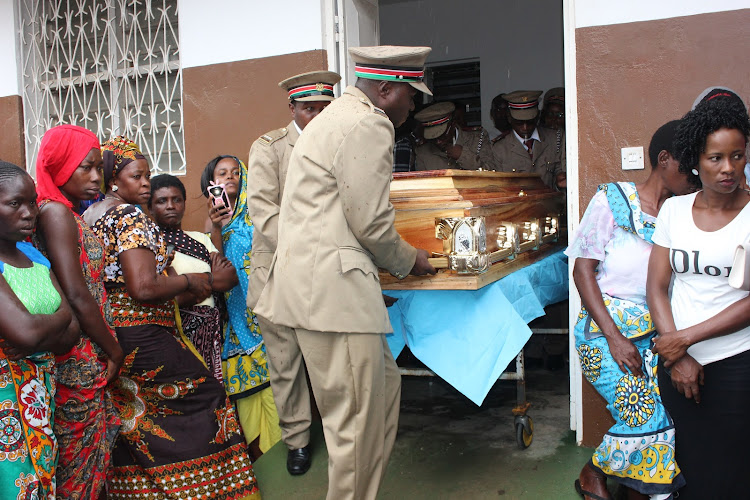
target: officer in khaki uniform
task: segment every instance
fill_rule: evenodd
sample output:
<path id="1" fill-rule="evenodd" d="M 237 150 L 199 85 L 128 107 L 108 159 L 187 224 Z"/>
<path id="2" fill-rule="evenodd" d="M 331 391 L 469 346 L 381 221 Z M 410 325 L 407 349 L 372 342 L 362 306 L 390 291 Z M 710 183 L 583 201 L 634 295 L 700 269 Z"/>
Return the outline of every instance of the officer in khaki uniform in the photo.
<path id="1" fill-rule="evenodd" d="M 248 307 L 254 309 L 265 284 L 278 237 L 278 217 L 289 161 L 294 145 L 307 124 L 334 99 L 333 86 L 342 79 L 337 73 L 326 71 L 316 71 L 297 75 L 280 82 L 279 86 L 287 91 L 292 120 L 287 127 L 271 131 L 256 140 L 250 150 L 248 165 L 248 212 L 254 225 L 253 246 L 247 301 Z M 304 361 L 293 329 L 286 326 L 274 324 L 258 317 L 268 355 L 272 389 L 279 416 L 282 438 L 288 449 L 287 468 L 292 475 L 304 474 L 310 468 L 309 431 L 311 420 L 311 405 Z"/>
<path id="2" fill-rule="evenodd" d="M 294 329 L 308 369 L 311 385 L 320 411 L 329 455 L 328 500 L 375 499 L 396 437 L 400 398 L 400 376 L 384 336 L 392 330 L 379 284 L 378 267 L 385 269 L 400 279 L 408 274 L 435 273 L 425 250 L 418 250 L 401 239 L 394 226 L 394 210 L 388 199 L 393 159 L 394 127 L 403 124 L 413 106 L 413 97 L 417 89 L 430 93 L 422 81 L 429 47 L 350 47 L 358 80 L 309 124 L 293 148 L 280 210 L 277 247 L 266 284 L 254 312 L 268 321 Z"/>
<path id="3" fill-rule="evenodd" d="M 467 170 L 494 170 L 494 162 L 489 135 L 483 128 L 476 130 L 462 130 L 454 119 L 455 105 L 451 102 L 441 102 L 429 106 L 414 115 L 415 120 L 421 123 L 425 142 L 415 148 L 416 160 L 416 170 L 462 169 Z"/>
<path id="4" fill-rule="evenodd" d="M 531 172 L 540 174 L 545 184 L 556 189 L 562 189 L 565 185 L 565 136 L 553 130 L 537 127 L 539 116 L 539 97 L 542 91 L 517 91 L 501 95 L 508 103 L 512 132 L 492 146 L 497 170 L 505 172 Z"/>

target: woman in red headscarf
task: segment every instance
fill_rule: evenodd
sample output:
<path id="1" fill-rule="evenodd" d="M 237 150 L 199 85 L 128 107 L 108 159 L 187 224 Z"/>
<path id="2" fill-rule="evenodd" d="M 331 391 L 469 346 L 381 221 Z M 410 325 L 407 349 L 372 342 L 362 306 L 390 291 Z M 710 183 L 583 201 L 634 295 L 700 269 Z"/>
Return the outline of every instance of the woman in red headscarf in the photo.
<path id="1" fill-rule="evenodd" d="M 49 259 L 63 291 L 81 326 L 80 340 L 70 352 L 57 358 L 54 431 L 59 443 L 59 461 L 56 474 L 58 497 L 69 499 L 96 499 L 106 497 L 105 485 L 111 464 L 111 453 L 120 422 L 107 390 L 107 384 L 117 378 L 123 359 L 123 352 L 110 326 L 108 306 L 101 274 L 104 266 L 104 251 L 101 241 L 77 213 L 81 201 L 92 199 L 98 195 L 102 177 L 102 158 L 98 138 L 91 131 L 72 125 L 61 125 L 46 132 L 41 142 L 36 169 L 40 214 L 34 241 Z"/>

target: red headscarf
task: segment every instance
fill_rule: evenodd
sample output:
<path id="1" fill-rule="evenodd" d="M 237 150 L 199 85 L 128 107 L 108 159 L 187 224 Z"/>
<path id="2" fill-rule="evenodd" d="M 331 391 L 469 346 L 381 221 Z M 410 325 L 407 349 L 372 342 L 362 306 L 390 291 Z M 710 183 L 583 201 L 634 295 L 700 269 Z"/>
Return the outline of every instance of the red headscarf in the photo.
<path id="1" fill-rule="evenodd" d="M 49 129 L 43 136 L 38 154 L 36 169 L 36 175 L 37 191 L 40 201 L 47 199 L 62 203 L 72 209 L 72 204 L 58 188 L 68 181 L 77 168 L 92 149 L 100 149 L 99 140 L 94 133 L 84 128 L 73 125 L 61 125 Z"/>

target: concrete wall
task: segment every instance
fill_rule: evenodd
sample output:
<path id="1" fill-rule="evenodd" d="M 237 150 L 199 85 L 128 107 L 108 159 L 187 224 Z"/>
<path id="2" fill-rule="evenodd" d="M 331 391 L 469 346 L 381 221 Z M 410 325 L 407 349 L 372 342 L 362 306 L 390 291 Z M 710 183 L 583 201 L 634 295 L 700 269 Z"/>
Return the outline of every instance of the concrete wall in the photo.
<path id="1" fill-rule="evenodd" d="M 259 3 L 242 0 L 179 0 L 179 23 L 183 80 L 183 113 L 187 167 L 187 174 L 183 180 L 187 189 L 187 206 L 184 224 L 185 229 L 202 230 L 207 214 L 206 203 L 200 192 L 199 181 L 202 170 L 210 159 L 221 154 L 234 155 L 246 162 L 251 143 L 264 132 L 287 125 L 291 119 L 285 93 L 276 85 L 279 81 L 301 72 L 328 69 L 327 53 L 323 48 L 324 41 L 323 2 L 304 0 Z"/>
<path id="2" fill-rule="evenodd" d="M 252 142 L 267 131 L 286 126 L 291 120 L 286 93 L 277 86 L 278 82 L 294 74 L 310 71 L 327 69 L 326 51 L 314 50 L 297 53 L 183 69 L 183 93 L 187 174 L 183 180 L 187 189 L 187 205 L 184 225 L 185 229 L 202 230 L 207 213 L 206 202 L 200 192 L 199 181 L 202 170 L 210 159 L 220 154 L 233 155 L 246 162 Z"/>
<path id="3" fill-rule="evenodd" d="M 0 52 L 0 107 L 0 160 L 8 161 L 25 167 L 25 147 L 23 137 L 23 107 L 20 95 L 18 45 L 16 0 L 0 0 L 0 47 L 4 48 Z"/>
<path id="4" fill-rule="evenodd" d="M 427 63 L 436 63 L 478 58 L 481 64 L 482 124 L 492 136 L 497 134 L 489 116 L 491 100 L 497 93 L 523 89 L 545 90 L 563 85 L 563 33 L 562 0 L 516 0 L 512 1 L 472 0 L 380 0 L 380 19 L 381 43 L 399 45 L 426 45 L 434 48 Z"/>
<path id="5" fill-rule="evenodd" d="M 576 50 L 579 174 L 579 198 L 580 214 L 584 211 L 598 184 L 613 181 L 644 181 L 650 170 L 626 171 L 621 170 L 620 148 L 634 146 L 647 148 L 652 134 L 663 123 L 683 116 L 690 108 L 695 98 L 706 87 L 719 84 L 734 88 L 747 103 L 750 93 L 750 69 L 747 64 L 747 55 L 750 50 L 750 9 L 731 10 L 746 2 L 723 0 L 713 2 L 691 1 L 646 2 L 641 0 L 620 4 L 614 12 L 611 5 L 591 0 L 575 0 L 576 23 L 575 38 Z M 583 445 L 596 446 L 612 421 L 596 391 L 584 380 L 582 391 L 583 413 Z"/>

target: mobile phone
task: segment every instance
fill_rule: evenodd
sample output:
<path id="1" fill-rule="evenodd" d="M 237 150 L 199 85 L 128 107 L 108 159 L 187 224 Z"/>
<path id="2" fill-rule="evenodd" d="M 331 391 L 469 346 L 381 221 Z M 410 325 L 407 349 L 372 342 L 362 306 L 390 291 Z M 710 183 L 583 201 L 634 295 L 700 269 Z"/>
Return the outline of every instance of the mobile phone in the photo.
<path id="1" fill-rule="evenodd" d="M 208 186 L 208 191 L 211 197 L 214 206 L 221 205 L 226 207 L 231 210 L 231 206 L 225 188 L 224 184 L 217 184 Z"/>

